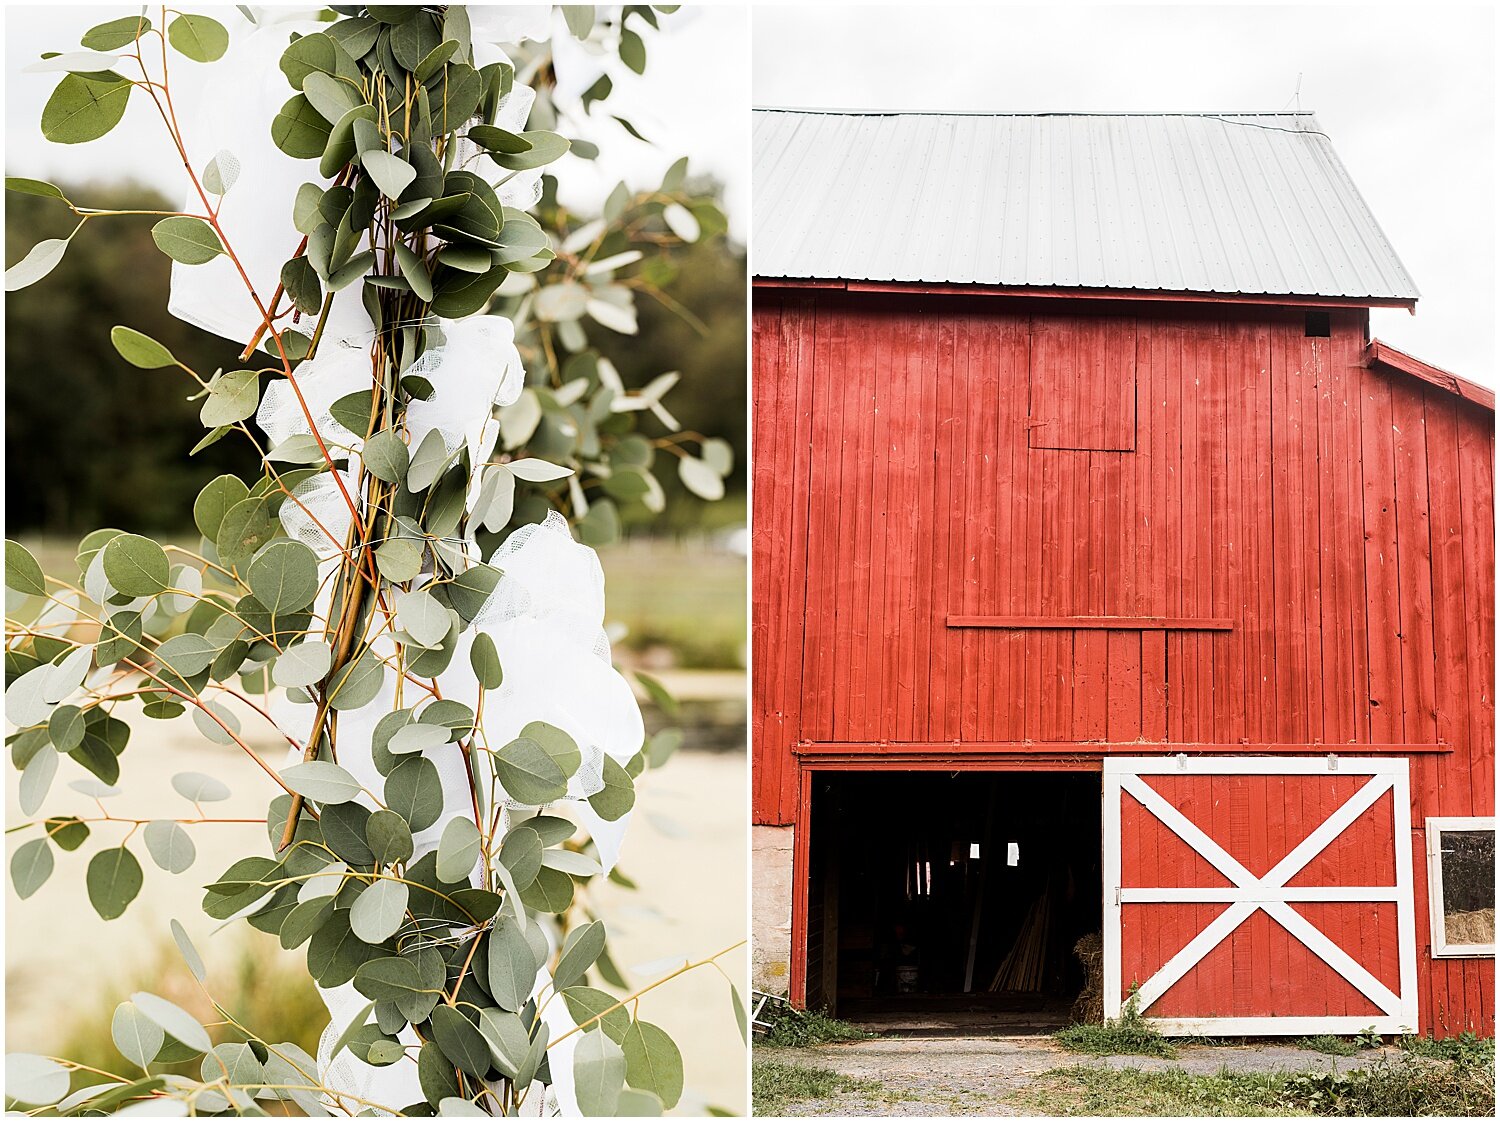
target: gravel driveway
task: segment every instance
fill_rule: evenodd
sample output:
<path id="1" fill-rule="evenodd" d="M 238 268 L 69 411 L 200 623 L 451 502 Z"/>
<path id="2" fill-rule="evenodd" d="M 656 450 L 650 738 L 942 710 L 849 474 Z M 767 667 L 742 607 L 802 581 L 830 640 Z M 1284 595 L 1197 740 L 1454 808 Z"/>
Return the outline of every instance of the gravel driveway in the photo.
<path id="1" fill-rule="evenodd" d="M 1194 1074 L 1214 1074 L 1225 1068 L 1238 1072 L 1338 1071 L 1375 1062 L 1383 1050 L 1363 1051 L 1352 1057 L 1336 1057 L 1283 1044 L 1250 1044 L 1230 1046 L 1180 1045 L 1176 1059 L 1136 1056 L 1095 1057 L 1069 1052 L 1042 1037 L 978 1038 L 885 1038 L 799 1049 L 757 1047 L 755 1056 L 798 1065 L 827 1068 L 865 1083 L 865 1089 L 846 1091 L 824 1100 L 804 1100 L 787 1109 L 792 1116 L 1011 1116 L 1029 1112 L 1011 1103 L 1016 1093 L 1026 1089 L 1034 1077 L 1056 1068 L 1084 1065 L 1149 1070 L 1175 1069 Z"/>

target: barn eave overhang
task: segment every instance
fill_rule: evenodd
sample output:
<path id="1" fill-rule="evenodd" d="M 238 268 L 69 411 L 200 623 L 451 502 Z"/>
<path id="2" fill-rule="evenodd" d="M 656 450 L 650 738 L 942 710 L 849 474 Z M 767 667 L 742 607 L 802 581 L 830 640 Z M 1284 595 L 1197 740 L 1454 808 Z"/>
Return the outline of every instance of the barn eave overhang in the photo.
<path id="1" fill-rule="evenodd" d="M 904 293 L 916 295 L 940 295 L 1018 297 L 1133 302 L 1146 301 L 1293 307 L 1366 308 L 1379 307 L 1403 308 L 1414 313 L 1417 300 L 1415 296 L 1334 295 L 1301 293 L 1289 294 L 1151 289 L 1101 288 L 1066 286 L 1014 286 L 915 281 L 891 281 L 844 278 L 793 277 L 755 275 L 752 283 L 760 289 L 802 289 L 835 290 L 859 293 Z"/>
<path id="2" fill-rule="evenodd" d="M 1420 380 L 1475 404 L 1493 413 L 1496 407 L 1496 396 L 1493 390 L 1430 364 L 1426 363 L 1375 338 L 1370 342 L 1365 353 L 1365 365 L 1370 368 L 1388 370 Z"/>

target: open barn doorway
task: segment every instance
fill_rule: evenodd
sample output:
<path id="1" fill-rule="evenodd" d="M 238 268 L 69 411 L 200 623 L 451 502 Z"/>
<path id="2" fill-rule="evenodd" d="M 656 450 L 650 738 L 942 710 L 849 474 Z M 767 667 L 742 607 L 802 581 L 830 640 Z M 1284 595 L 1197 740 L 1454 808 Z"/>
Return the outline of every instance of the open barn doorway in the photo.
<path id="1" fill-rule="evenodd" d="M 1102 930 L 1101 779 L 1097 772 L 879 772 L 821 772 L 813 779 L 807 918 L 807 998 L 809 1007 L 828 1007 L 835 1015 L 870 1028 L 896 1032 L 988 1031 L 1010 1033 L 1047 1032 L 1067 1023 L 1089 979 L 1074 949 L 1082 937 Z"/>

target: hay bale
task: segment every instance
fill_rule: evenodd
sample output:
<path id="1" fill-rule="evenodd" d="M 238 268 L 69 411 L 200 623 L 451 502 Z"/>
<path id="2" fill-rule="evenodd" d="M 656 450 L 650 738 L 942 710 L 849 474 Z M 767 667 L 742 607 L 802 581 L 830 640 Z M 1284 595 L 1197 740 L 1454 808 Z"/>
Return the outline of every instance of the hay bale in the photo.
<path id="1" fill-rule="evenodd" d="M 1485 945 L 1493 943 L 1495 938 L 1495 909 L 1493 907 L 1467 912 L 1450 913 L 1445 916 L 1445 932 L 1448 943 L 1455 945 Z"/>
<path id="2" fill-rule="evenodd" d="M 1103 1009 L 1103 952 L 1102 933 L 1094 932 L 1085 935 L 1075 944 L 1074 953 L 1082 965 L 1086 979 L 1084 987 L 1072 1006 L 1071 1015 L 1075 1023 L 1086 1024 L 1102 1024 L 1104 1020 Z"/>

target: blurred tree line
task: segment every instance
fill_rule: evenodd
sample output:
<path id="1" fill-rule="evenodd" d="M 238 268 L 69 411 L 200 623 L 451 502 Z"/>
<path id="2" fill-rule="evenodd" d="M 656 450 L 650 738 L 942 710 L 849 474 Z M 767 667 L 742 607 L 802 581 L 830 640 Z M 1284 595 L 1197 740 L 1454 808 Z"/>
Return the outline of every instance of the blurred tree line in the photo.
<path id="1" fill-rule="evenodd" d="M 244 441 L 224 440 L 189 459 L 188 452 L 203 435 L 191 382 L 177 370 L 137 370 L 118 356 L 108 338 L 113 325 L 126 324 L 157 339 L 201 373 L 238 367 L 236 346 L 174 319 L 166 310 L 171 265 L 150 238 L 150 217 L 99 218 L 79 233 L 48 283 L 6 295 L 6 533 L 77 535 L 105 525 L 158 534 L 192 530 L 191 504 L 204 483 L 218 473 L 255 471 L 253 452 Z M 640 335 L 630 338 L 598 329 L 593 334 L 628 386 L 640 386 L 667 370 L 682 370 L 683 382 L 670 394 L 670 406 L 685 428 L 723 437 L 734 447 L 737 462 L 722 503 L 704 503 L 685 491 L 670 468 L 658 472 L 669 497 L 667 511 L 648 526 L 668 533 L 738 523 L 745 519 L 746 442 L 746 286 L 743 249 L 716 239 L 671 251 L 675 277 L 667 289 L 699 322 L 692 322 L 643 293 L 638 300 Z M 10 193 L 6 199 L 6 264 L 18 261 L 39 239 L 68 236 L 76 219 L 57 201 Z M 161 209 L 173 206 L 155 191 L 132 184 L 101 187 L 58 184 L 85 205 L 115 209 Z"/>

